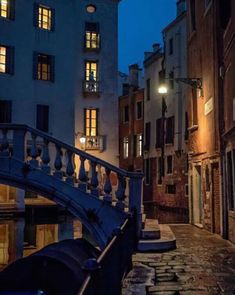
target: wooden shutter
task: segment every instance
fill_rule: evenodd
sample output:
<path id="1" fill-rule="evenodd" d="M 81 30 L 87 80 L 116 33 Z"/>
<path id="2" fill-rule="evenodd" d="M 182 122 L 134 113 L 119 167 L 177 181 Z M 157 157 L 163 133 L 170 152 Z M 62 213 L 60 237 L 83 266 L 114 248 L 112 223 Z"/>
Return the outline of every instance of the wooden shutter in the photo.
<path id="1" fill-rule="evenodd" d="M 9 73 L 7 74 L 13 75 L 14 73 L 14 47 L 10 46 L 8 46 L 6 50 L 6 73 Z"/>
<path id="2" fill-rule="evenodd" d="M 34 3 L 33 12 L 34 10 L 33 19 L 33 25 L 36 27 L 40 26 L 39 25 L 39 5 L 38 3 Z"/>
<path id="3" fill-rule="evenodd" d="M 15 0 L 10 0 L 9 4 L 8 17 L 12 20 L 16 19 L 15 18 Z"/>
<path id="4" fill-rule="evenodd" d="M 55 20 L 56 22 L 55 17 L 56 17 L 55 14 L 55 9 L 51 8 L 51 31 L 55 31 Z"/>
<path id="5" fill-rule="evenodd" d="M 49 60 L 50 64 L 51 71 L 50 74 L 50 81 L 53 82 L 55 81 L 55 56 L 50 56 L 50 62 Z"/>
<path id="6" fill-rule="evenodd" d="M 0 123 L 11 123 L 12 119 L 12 102 L 7 100 L 0 100 Z"/>

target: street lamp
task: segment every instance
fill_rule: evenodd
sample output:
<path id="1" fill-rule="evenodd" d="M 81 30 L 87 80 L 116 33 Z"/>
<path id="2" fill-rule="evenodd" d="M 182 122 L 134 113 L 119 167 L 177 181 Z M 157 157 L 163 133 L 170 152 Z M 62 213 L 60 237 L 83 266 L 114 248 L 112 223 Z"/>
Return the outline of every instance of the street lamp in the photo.
<path id="1" fill-rule="evenodd" d="M 160 176 L 160 180 L 162 184 L 162 179 L 165 173 L 164 153 L 165 141 L 165 115 L 167 111 L 167 107 L 165 99 L 165 95 L 167 94 L 168 90 L 167 86 L 165 84 L 161 84 L 158 89 L 158 93 L 161 94 L 162 94 L 162 104 L 161 108 L 162 113 L 161 122 L 161 159 Z"/>

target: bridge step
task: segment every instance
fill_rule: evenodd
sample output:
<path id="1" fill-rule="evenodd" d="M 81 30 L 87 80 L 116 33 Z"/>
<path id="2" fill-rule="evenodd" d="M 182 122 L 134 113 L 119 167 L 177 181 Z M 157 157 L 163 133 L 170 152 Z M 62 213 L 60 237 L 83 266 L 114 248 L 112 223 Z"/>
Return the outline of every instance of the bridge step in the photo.
<path id="1" fill-rule="evenodd" d="M 168 225 L 159 225 L 161 236 L 159 239 L 140 239 L 138 243 L 137 250 L 141 252 L 159 252 L 173 250 L 176 248 L 176 239 L 173 233 Z"/>
<path id="2" fill-rule="evenodd" d="M 141 234 L 141 238 L 145 240 L 160 239 L 161 234 L 160 233 L 160 228 L 157 220 L 151 219 L 146 219 L 145 222 L 144 229 L 142 229 Z"/>

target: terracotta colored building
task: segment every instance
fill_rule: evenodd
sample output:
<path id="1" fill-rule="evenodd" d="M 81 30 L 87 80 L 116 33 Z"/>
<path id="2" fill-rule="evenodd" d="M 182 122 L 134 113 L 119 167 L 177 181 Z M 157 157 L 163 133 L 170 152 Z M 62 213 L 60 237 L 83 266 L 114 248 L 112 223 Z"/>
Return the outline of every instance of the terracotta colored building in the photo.
<path id="1" fill-rule="evenodd" d="M 225 176 L 224 180 L 225 206 L 225 237 L 235 243 L 235 85 L 234 81 L 235 75 L 235 1 L 223 1 L 221 9 L 221 27 L 223 31 L 223 58 L 224 68 L 222 68 L 223 82 L 224 108 L 224 134 L 223 139 L 225 140 L 224 167 Z"/>
<path id="2" fill-rule="evenodd" d="M 124 89 L 124 95 L 119 98 L 119 139 L 120 161 L 119 160 L 120 167 L 132 171 L 138 170 L 143 171 L 143 117 L 144 113 L 143 110 L 144 90 L 139 88 L 139 74 L 138 76 L 139 69 L 138 64 L 133 64 L 135 65 L 130 66 L 130 72 L 128 88 L 125 82 Z"/>

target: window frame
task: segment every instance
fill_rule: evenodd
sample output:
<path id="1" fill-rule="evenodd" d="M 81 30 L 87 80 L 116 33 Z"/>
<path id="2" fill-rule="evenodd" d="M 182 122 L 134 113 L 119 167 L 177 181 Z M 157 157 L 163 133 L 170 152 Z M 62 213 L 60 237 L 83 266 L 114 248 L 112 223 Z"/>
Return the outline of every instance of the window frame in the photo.
<path id="1" fill-rule="evenodd" d="M 55 63 L 54 59 L 55 59 L 53 55 L 49 55 L 44 53 L 35 52 L 34 55 L 34 64 L 33 75 L 35 80 L 46 82 L 54 82 L 55 65 L 53 64 Z M 46 61 L 44 62 L 43 63 L 43 58 Z M 46 71 L 44 67 L 44 66 L 46 66 Z"/>
<path id="2" fill-rule="evenodd" d="M 143 119 L 143 101 L 137 101 L 136 104 L 136 120 L 140 120 Z M 141 111 L 140 109 L 141 114 L 139 118 L 138 114 L 139 116 L 139 111 L 138 106 L 141 106 Z"/>
<path id="3" fill-rule="evenodd" d="M 174 170 L 174 160 L 173 155 L 167 155 L 165 159 L 166 159 L 166 174 L 168 175 L 172 175 Z M 169 164 L 168 159 L 171 158 L 171 171 L 169 168 Z"/>
<path id="4" fill-rule="evenodd" d="M 6 9 L 3 10 L 2 7 L 2 3 L 1 1 L 3 0 L 0 0 L 0 19 L 14 20 L 15 16 L 15 0 L 4 0 L 7 1 L 7 5 Z M 5 15 L 1 14 L 4 12 L 2 11 L 5 11 Z"/>
<path id="5" fill-rule="evenodd" d="M 123 124 L 129 123 L 130 116 L 129 111 L 129 105 L 125 105 L 123 108 L 123 115 L 122 113 L 123 119 Z"/>
<path id="6" fill-rule="evenodd" d="M 137 134 L 136 137 L 136 157 L 139 158 L 143 156 L 143 134 L 141 133 L 139 134 Z"/>
<path id="7" fill-rule="evenodd" d="M 15 53 L 14 52 L 15 50 L 13 46 L 9 46 L 2 44 L 0 44 L 0 48 L 4 48 L 5 50 L 5 65 L 4 63 L 0 63 L 5 66 L 5 71 L 0 71 L 0 74 L 5 74 L 14 75 L 14 57 Z M 1 56 L 3 56 L 2 54 Z"/>
<path id="8" fill-rule="evenodd" d="M 87 50 L 92 51 L 92 50 L 96 51 L 100 49 L 100 38 L 99 27 L 99 23 L 95 22 L 86 22 L 85 25 L 85 37 L 84 48 Z M 96 27 L 95 29 L 88 28 L 88 24 L 89 25 Z M 94 47 L 91 45 L 95 44 L 95 46 Z M 89 44 L 89 46 L 86 45 Z M 94 40 L 93 38 L 94 36 Z"/>
<path id="9" fill-rule="evenodd" d="M 10 100 L 0 99 L 0 123 L 11 123 L 12 121 L 12 101 Z"/>
<path id="10" fill-rule="evenodd" d="M 130 137 L 127 136 L 123 137 L 123 143 L 122 141 L 123 149 L 123 159 L 127 159 L 129 156 L 129 138 Z"/>
<path id="11" fill-rule="evenodd" d="M 97 108 L 84 108 L 84 133 L 86 137 L 97 137 L 99 133 L 98 130 L 98 121 L 99 109 Z M 92 112 L 94 111 L 95 113 L 95 117 L 92 117 Z M 95 126 L 94 124 L 95 121 Z M 88 117 L 87 115 L 88 113 Z M 89 125 L 88 123 L 89 121 Z M 94 130 L 94 134 L 93 132 Z"/>
<path id="12" fill-rule="evenodd" d="M 53 8 L 40 3 L 34 3 L 34 26 L 38 29 L 44 31 L 50 32 L 55 31 L 55 9 Z M 45 22 L 43 16 L 47 17 L 47 19 Z M 44 11 L 47 11 L 48 15 L 44 14 Z M 44 27 L 43 23 L 48 24 Z M 41 13 L 40 11 L 41 9 Z"/>

